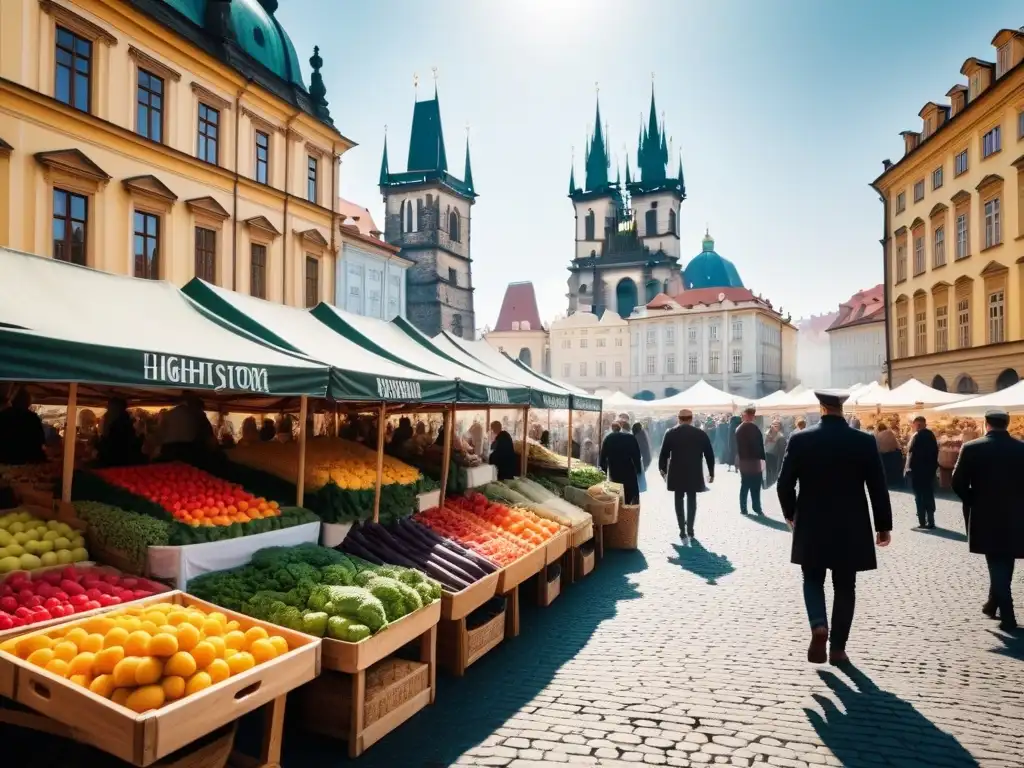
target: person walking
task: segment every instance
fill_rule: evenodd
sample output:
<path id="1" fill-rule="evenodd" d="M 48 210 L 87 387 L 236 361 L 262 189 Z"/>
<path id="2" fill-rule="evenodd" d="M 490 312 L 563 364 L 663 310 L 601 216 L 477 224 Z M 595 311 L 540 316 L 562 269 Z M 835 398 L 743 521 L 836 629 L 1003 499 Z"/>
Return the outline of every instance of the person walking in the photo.
<path id="1" fill-rule="evenodd" d="M 766 457 L 763 437 L 754 419 L 757 410 L 751 405 L 744 409 L 741 423 L 736 427 L 734 436 L 736 455 L 736 465 L 740 473 L 740 510 L 742 515 L 747 515 L 747 498 L 749 494 L 754 514 L 763 515 L 761 504 L 762 470 Z"/>
<path id="2" fill-rule="evenodd" d="M 989 597 L 982 607 L 983 613 L 991 618 L 1000 617 L 1000 629 L 1011 632 L 1017 629 L 1011 586 L 1016 559 L 1024 559 L 1024 509 L 1020 503 L 1024 482 L 1024 444 L 1008 433 L 1009 416 L 1005 411 L 991 410 L 984 415 L 988 434 L 963 445 L 952 475 L 952 489 L 963 500 L 970 552 L 985 555 L 990 577 Z"/>
<path id="3" fill-rule="evenodd" d="M 643 465 L 639 443 L 623 422 L 616 421 L 611 424 L 611 430 L 602 443 L 600 455 L 600 468 L 606 472 L 611 481 L 622 485 L 626 505 L 635 505 L 639 503 L 639 493 L 638 478 L 642 471 Z"/>
<path id="4" fill-rule="evenodd" d="M 498 480 L 512 479 L 519 474 L 519 462 L 512 437 L 508 431 L 504 429 L 502 422 L 495 420 L 490 424 L 491 440 L 491 450 L 489 456 L 489 463 L 496 467 Z"/>
<path id="5" fill-rule="evenodd" d="M 925 417 L 919 416 L 913 420 L 914 433 L 908 447 L 907 469 L 911 476 L 911 484 L 914 495 L 919 527 L 923 529 L 934 529 L 936 505 L 934 493 L 935 478 L 938 467 L 938 443 L 934 434 L 927 426 Z"/>
<path id="6" fill-rule="evenodd" d="M 708 470 L 708 483 L 714 483 L 715 458 L 710 438 L 707 433 L 693 425 L 693 415 L 690 410 L 684 409 L 678 413 L 678 425 L 667 430 L 659 456 L 659 470 L 668 490 L 674 494 L 674 504 L 681 537 L 695 538 L 694 527 L 696 511 L 696 493 L 706 490 L 701 461 L 706 463 Z"/>
<path id="7" fill-rule="evenodd" d="M 634 423 L 631 428 L 632 433 L 636 439 L 641 453 L 642 463 L 642 469 L 638 477 L 638 481 L 639 493 L 647 492 L 646 473 L 652 461 L 652 454 L 651 445 L 648 434 L 644 429 L 642 423 L 638 421 Z"/>
<path id="8" fill-rule="evenodd" d="M 819 424 L 791 436 L 777 483 L 777 492 L 786 522 L 793 531 L 791 562 L 801 566 L 803 575 L 803 594 L 812 636 L 806 657 L 811 662 L 837 665 L 849 662 L 846 647 L 854 616 L 856 573 L 877 568 L 874 544 L 885 548 L 891 541 L 892 511 L 880 455 L 873 437 L 850 427 L 843 417 L 842 405 L 849 395 L 844 391 L 822 390 L 814 393 L 821 406 L 822 418 Z M 824 582 L 828 569 L 832 572 L 834 599 L 830 629 L 825 599 Z M 876 534 L 872 542 L 872 516 L 867 508 L 869 497 Z"/>

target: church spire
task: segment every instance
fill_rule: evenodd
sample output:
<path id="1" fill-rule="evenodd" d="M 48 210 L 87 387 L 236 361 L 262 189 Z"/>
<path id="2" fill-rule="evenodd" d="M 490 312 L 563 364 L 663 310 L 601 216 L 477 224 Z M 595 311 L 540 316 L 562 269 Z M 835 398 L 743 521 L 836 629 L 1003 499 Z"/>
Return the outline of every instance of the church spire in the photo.
<path id="1" fill-rule="evenodd" d="M 384 146 L 382 156 L 379 181 L 379 186 L 387 186 L 389 179 L 388 153 L 387 144 L 387 130 L 385 125 Z"/>
<path id="2" fill-rule="evenodd" d="M 664 116 L 659 120 L 653 83 L 647 125 L 642 128 L 640 144 L 638 154 L 639 182 L 649 188 L 664 184 L 667 179 L 667 167 L 669 160 L 669 152 L 667 138 L 667 133 L 664 123 Z"/>
<path id="3" fill-rule="evenodd" d="M 467 131 L 465 155 L 465 165 L 463 182 L 469 189 L 475 191 L 474 186 L 471 167 L 468 125 L 467 127 Z"/>
<path id="4" fill-rule="evenodd" d="M 599 97 L 596 101 L 593 139 L 590 140 L 585 164 L 586 170 L 586 190 L 591 191 L 605 189 L 609 185 L 608 171 L 610 166 L 600 112 Z"/>
<path id="5" fill-rule="evenodd" d="M 577 190 L 575 181 L 574 168 L 574 163 L 572 163 L 571 167 L 569 185 L 569 195 L 572 196 Z"/>
<path id="6" fill-rule="evenodd" d="M 681 153 L 679 157 L 678 174 L 678 180 L 680 193 L 683 199 L 687 198 L 686 197 L 686 193 L 681 155 Z"/>

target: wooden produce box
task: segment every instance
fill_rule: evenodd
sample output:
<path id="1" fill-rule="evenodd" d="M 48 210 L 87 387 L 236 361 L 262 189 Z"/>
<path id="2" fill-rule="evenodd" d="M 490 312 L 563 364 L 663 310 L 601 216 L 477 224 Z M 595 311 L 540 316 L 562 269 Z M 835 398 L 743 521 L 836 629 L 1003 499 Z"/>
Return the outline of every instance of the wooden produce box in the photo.
<path id="1" fill-rule="evenodd" d="M 464 617 L 484 604 L 496 594 L 500 571 L 496 571 L 457 593 L 443 591 L 441 599 L 441 620 L 457 620 Z"/>
<path id="2" fill-rule="evenodd" d="M 574 550 L 573 554 L 575 558 L 575 576 L 577 580 L 588 575 L 593 571 L 596 561 L 596 553 L 593 544 L 587 544 Z"/>
<path id="3" fill-rule="evenodd" d="M 595 533 L 595 525 L 591 522 L 584 525 L 573 528 L 571 532 L 571 536 L 569 544 L 569 548 L 577 548 L 594 537 Z"/>
<path id="4" fill-rule="evenodd" d="M 637 549 L 638 541 L 640 514 L 640 505 L 623 505 L 620 511 L 618 522 L 614 525 L 605 526 L 603 531 L 604 549 L 618 549 L 633 550 Z"/>
<path id="5" fill-rule="evenodd" d="M 366 670 L 373 665 L 419 637 L 438 624 L 441 614 L 442 601 L 436 601 L 390 624 L 376 634 L 357 643 L 345 642 L 325 637 L 322 642 L 322 664 L 325 669 L 352 674 Z"/>
<path id="6" fill-rule="evenodd" d="M 545 566 L 559 561 L 566 551 L 569 545 L 571 537 L 571 533 L 568 528 L 564 528 L 546 542 L 545 559 Z"/>
<path id="7" fill-rule="evenodd" d="M 28 664 L 11 653 L 0 651 L 0 688 L 13 683 L 13 700 L 71 729 L 76 739 L 138 766 L 148 766 L 315 678 L 320 672 L 321 639 L 255 620 L 177 591 L 138 601 L 135 606 L 168 602 L 196 607 L 206 612 L 217 611 L 238 622 L 242 629 L 260 626 L 287 639 L 291 650 L 279 657 L 156 710 L 138 714 L 44 670 Z M 78 625 L 82 619 L 77 617 L 41 634 Z M 116 605 L 104 612 L 117 613 L 124 609 Z"/>
<path id="8" fill-rule="evenodd" d="M 537 603 L 543 607 L 549 607 L 561 593 L 562 571 L 561 562 L 546 565 L 537 576 Z"/>
<path id="9" fill-rule="evenodd" d="M 500 595 L 506 594 L 528 578 L 539 572 L 546 562 L 546 546 L 540 546 L 499 571 L 499 576 L 496 593 Z"/>
<path id="10" fill-rule="evenodd" d="M 482 624 L 470 628 L 466 617 L 451 621 L 443 621 L 439 627 L 438 652 L 442 664 L 456 677 L 464 676 L 466 669 L 503 641 L 505 637 L 507 607 Z"/>
<path id="11" fill-rule="evenodd" d="M 41 487 L 23 482 L 14 482 L 10 484 L 11 489 L 21 506 L 26 507 L 40 507 L 52 509 L 54 505 L 55 499 L 52 487 Z"/>

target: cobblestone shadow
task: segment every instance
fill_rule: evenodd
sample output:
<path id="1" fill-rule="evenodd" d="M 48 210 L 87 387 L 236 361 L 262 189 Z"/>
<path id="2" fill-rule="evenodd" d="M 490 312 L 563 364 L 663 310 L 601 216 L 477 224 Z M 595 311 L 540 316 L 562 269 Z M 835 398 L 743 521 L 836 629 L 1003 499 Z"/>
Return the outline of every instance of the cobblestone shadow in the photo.
<path id="1" fill-rule="evenodd" d="M 1011 635 L 989 630 L 989 631 L 1002 645 L 991 648 L 993 653 L 1024 661 L 1024 633 L 1018 629 L 1015 634 Z"/>
<path id="2" fill-rule="evenodd" d="M 766 515 L 750 515 L 749 519 L 758 524 L 776 531 L 789 532 L 789 527 L 784 520 L 779 520 L 769 517 Z"/>
<path id="3" fill-rule="evenodd" d="M 895 766 L 946 766 L 950 768 L 972 767 L 980 765 L 955 737 L 939 728 L 908 702 L 887 691 L 881 689 L 863 672 L 851 664 L 842 669 L 855 687 L 830 671 L 818 671 L 819 675 L 838 699 L 841 710 L 832 699 L 817 693 L 812 696 L 824 712 L 824 717 L 814 709 L 804 708 L 805 713 L 821 740 L 845 766 L 856 766 L 881 764 Z"/>
<path id="4" fill-rule="evenodd" d="M 678 554 L 677 558 L 670 558 L 668 562 L 680 565 L 684 570 L 694 574 L 705 580 L 708 585 L 717 585 L 719 579 L 736 571 L 727 555 L 714 553 L 706 548 L 699 540 L 690 539 L 685 543 L 672 545 Z"/>
<path id="5" fill-rule="evenodd" d="M 959 542 L 968 542 L 968 537 L 962 532 L 950 529 L 936 527 L 933 529 L 916 529 L 915 532 Z"/>

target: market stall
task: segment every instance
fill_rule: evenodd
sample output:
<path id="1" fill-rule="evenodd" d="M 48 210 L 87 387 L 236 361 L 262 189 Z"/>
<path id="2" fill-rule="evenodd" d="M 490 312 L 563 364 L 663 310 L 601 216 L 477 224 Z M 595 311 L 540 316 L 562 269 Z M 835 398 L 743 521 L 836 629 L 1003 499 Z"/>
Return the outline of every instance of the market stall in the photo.
<path id="1" fill-rule="evenodd" d="M 670 397 L 651 401 L 647 404 L 652 410 L 663 411 L 679 410 L 685 408 L 697 412 L 731 412 L 750 403 L 749 399 L 734 395 L 719 389 L 702 379 L 689 388 Z"/>

